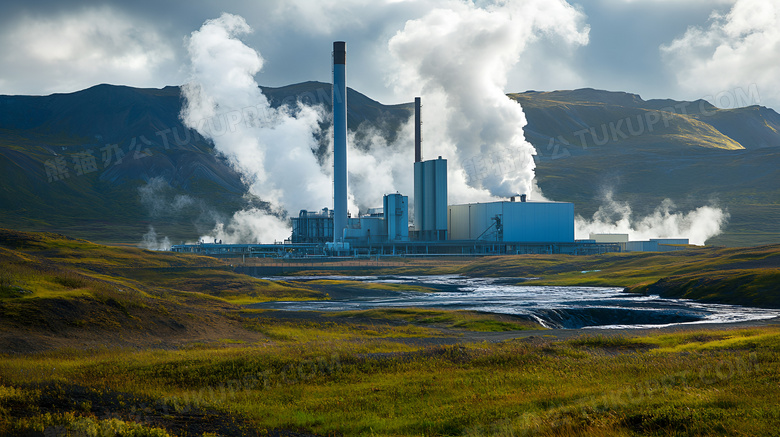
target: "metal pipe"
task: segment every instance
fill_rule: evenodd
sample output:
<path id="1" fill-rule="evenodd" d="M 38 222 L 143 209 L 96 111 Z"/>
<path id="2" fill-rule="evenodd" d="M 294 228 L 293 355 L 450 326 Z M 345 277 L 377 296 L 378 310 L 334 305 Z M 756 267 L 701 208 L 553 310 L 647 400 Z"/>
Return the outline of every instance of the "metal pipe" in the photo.
<path id="1" fill-rule="evenodd" d="M 333 89 L 332 94 L 333 116 L 334 154 L 334 180 L 333 184 L 334 196 L 334 243 L 343 242 L 343 232 L 347 224 L 347 111 L 346 66 L 346 42 L 336 40 L 333 44 Z"/>

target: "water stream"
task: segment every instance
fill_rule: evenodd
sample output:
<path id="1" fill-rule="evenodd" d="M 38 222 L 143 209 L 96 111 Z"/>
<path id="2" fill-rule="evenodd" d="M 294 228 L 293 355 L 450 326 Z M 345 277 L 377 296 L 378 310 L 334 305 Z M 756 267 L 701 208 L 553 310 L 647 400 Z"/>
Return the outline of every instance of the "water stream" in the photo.
<path id="1" fill-rule="evenodd" d="M 701 323 L 730 323 L 771 318 L 780 316 L 780 310 L 775 310 L 705 303 L 682 299 L 667 299 L 656 296 L 635 295 L 622 292 L 622 288 L 518 285 L 519 280 L 515 278 L 470 278 L 448 275 L 444 276 L 292 277 L 264 279 L 305 281 L 319 279 L 347 280 L 376 283 L 407 284 L 435 288 L 438 292 L 393 291 L 350 288 L 348 292 L 334 293 L 331 300 L 321 301 L 271 302 L 253 305 L 251 307 L 298 311 L 337 311 L 408 307 L 455 310 L 468 310 L 515 315 L 534 320 L 549 328 L 642 328 Z"/>

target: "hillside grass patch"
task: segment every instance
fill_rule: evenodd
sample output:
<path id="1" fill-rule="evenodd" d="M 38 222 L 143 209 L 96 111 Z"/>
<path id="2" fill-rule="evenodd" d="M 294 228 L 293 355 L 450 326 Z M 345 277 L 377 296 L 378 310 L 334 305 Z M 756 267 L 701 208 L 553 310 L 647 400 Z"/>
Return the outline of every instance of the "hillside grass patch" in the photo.
<path id="1" fill-rule="evenodd" d="M 517 318 L 489 313 L 482 313 L 471 311 L 454 311 L 413 308 L 385 308 L 379 309 L 348 311 L 326 313 L 327 316 L 334 317 L 359 318 L 386 320 L 401 320 L 416 324 L 430 325 L 447 328 L 483 332 L 497 332 L 536 329 L 544 329 L 539 324 Z"/>

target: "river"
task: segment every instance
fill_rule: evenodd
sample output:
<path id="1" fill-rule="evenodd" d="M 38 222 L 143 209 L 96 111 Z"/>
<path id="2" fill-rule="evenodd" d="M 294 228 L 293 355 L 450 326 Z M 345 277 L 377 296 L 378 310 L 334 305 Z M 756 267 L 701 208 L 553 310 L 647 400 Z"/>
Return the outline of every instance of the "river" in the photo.
<path id="1" fill-rule="evenodd" d="M 263 279 L 305 281 L 319 279 L 343 280 L 392 284 L 405 284 L 435 288 L 438 292 L 393 291 L 351 288 L 349 293 L 340 293 L 330 300 L 314 301 L 279 301 L 252 305 L 253 308 L 261 308 L 296 311 L 337 311 L 408 307 L 451 310 L 467 310 L 514 315 L 534 320 L 549 328 L 575 329 L 580 328 L 613 328 L 617 329 L 662 327 L 683 324 L 716 323 L 731 323 L 780 317 L 780 310 L 775 310 L 705 303 L 682 299 L 667 299 L 651 295 L 647 296 L 624 293 L 619 287 L 549 286 L 517 285 L 522 280 L 515 278 L 470 278 L 454 275 L 440 276 L 379 276 L 277 277 Z"/>

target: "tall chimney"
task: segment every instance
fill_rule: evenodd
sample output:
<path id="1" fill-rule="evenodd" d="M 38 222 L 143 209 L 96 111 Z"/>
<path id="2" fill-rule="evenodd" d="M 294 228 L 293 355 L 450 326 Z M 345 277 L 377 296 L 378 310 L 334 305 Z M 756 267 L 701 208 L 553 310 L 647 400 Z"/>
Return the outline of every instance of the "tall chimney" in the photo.
<path id="1" fill-rule="evenodd" d="M 333 183 L 334 197 L 334 243 L 343 242 L 343 231 L 347 225 L 347 134 L 346 53 L 346 42 L 336 40 L 333 44 L 333 86 L 332 90 L 334 150 L 334 179 Z"/>
<path id="2" fill-rule="evenodd" d="M 415 97 L 415 101 L 414 105 L 415 111 L 414 115 L 415 117 L 415 162 L 422 162 L 422 144 L 421 121 L 421 97 Z"/>

